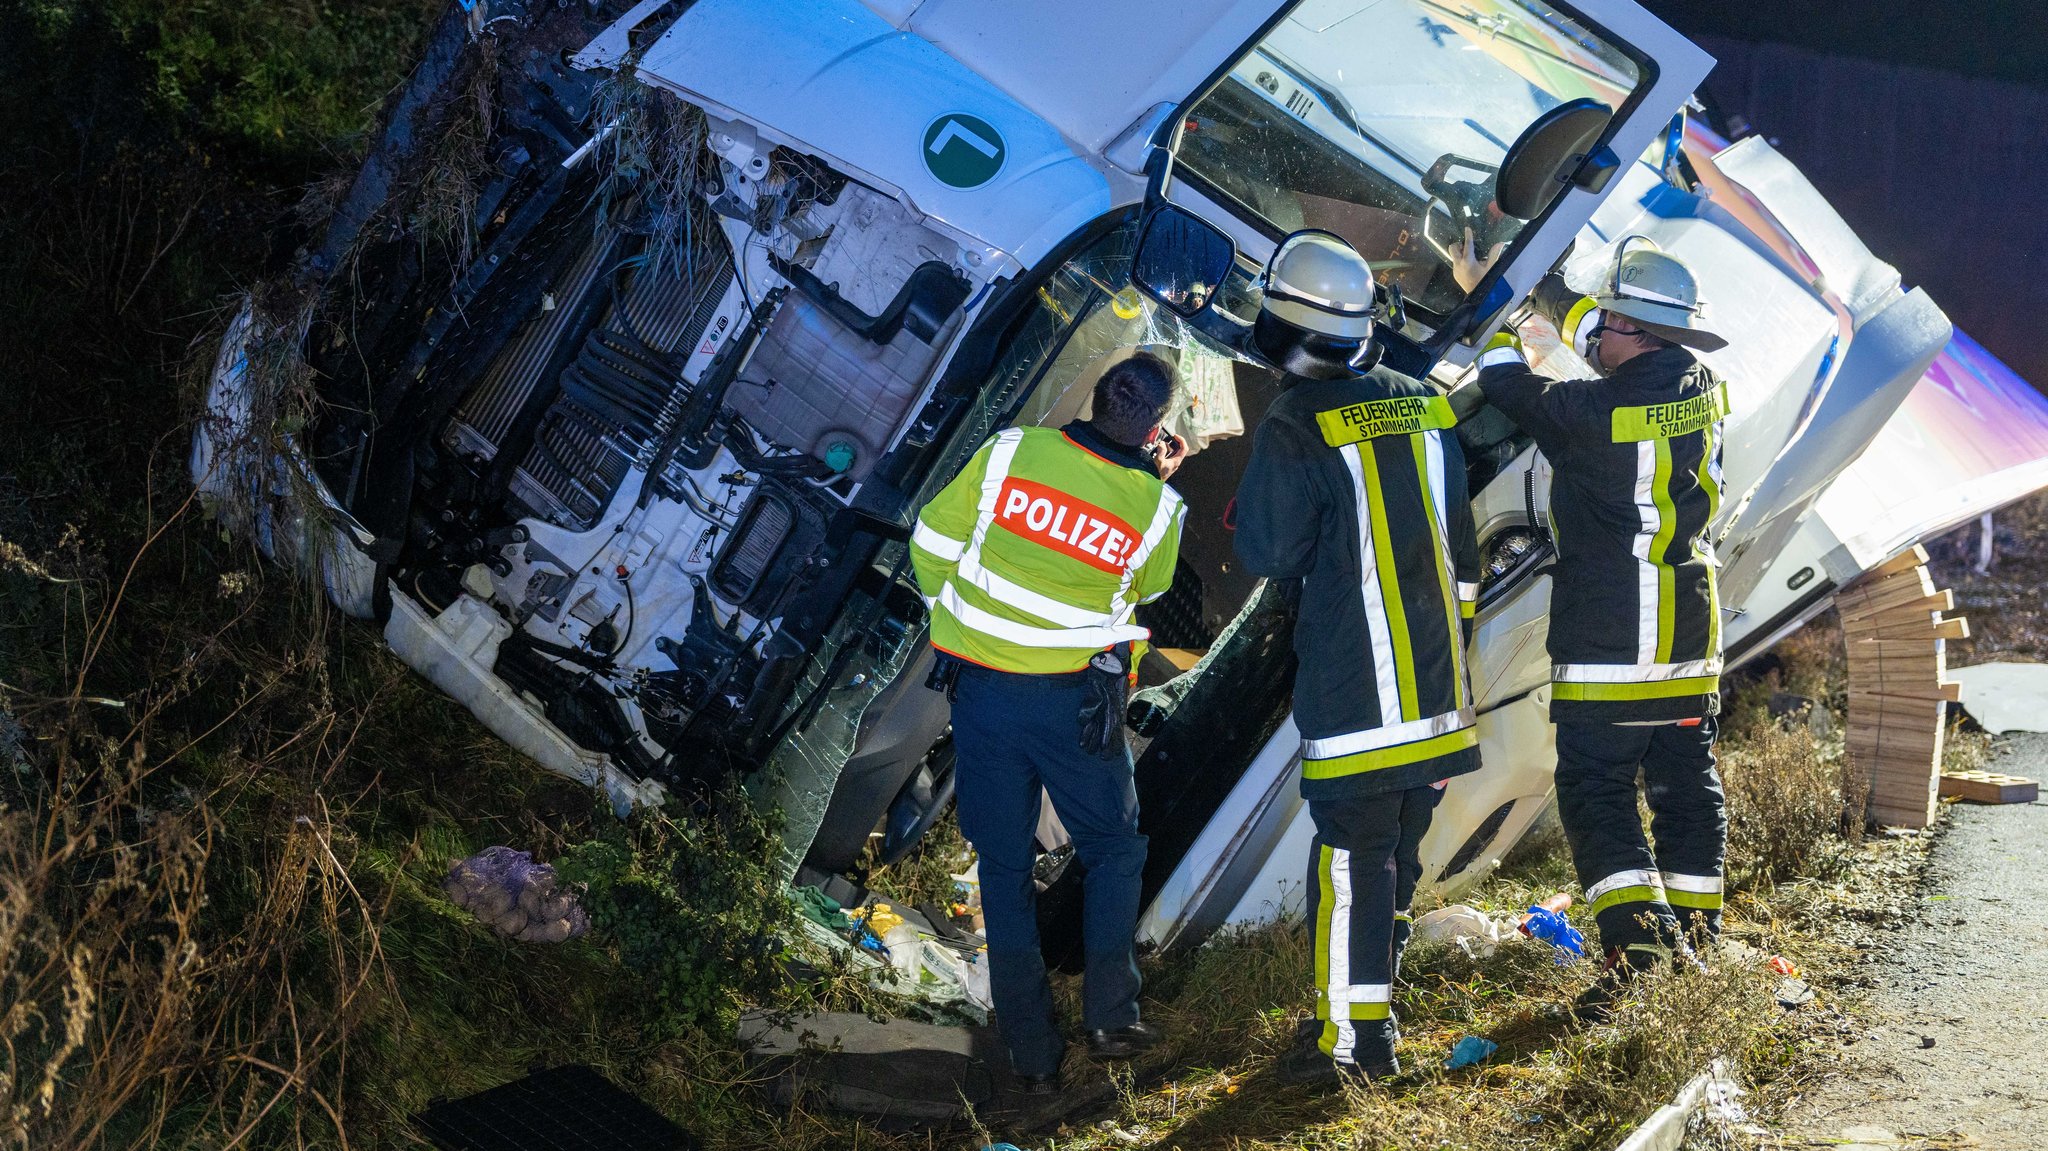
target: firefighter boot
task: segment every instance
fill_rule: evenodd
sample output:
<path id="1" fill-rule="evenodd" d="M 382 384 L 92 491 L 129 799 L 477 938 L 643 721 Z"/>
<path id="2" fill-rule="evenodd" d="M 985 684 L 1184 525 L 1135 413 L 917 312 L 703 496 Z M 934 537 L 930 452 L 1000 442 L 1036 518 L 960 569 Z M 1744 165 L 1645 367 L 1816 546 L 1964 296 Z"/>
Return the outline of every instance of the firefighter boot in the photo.
<path id="1" fill-rule="evenodd" d="M 1404 910 L 1395 914 L 1391 940 L 1391 970 L 1394 981 L 1398 982 L 1400 978 L 1402 957 L 1411 938 L 1413 929 L 1413 916 Z"/>
<path id="2" fill-rule="evenodd" d="M 1401 1070 L 1395 1052 L 1397 1032 L 1393 1019 L 1353 1021 L 1350 1025 L 1350 1058 L 1341 1062 L 1323 1050 L 1322 1037 L 1327 1024 L 1311 1018 L 1298 1031 L 1295 1044 L 1276 1061 L 1275 1074 L 1281 1083 L 1323 1089 L 1347 1082 L 1361 1084 L 1398 1076 Z"/>
<path id="3" fill-rule="evenodd" d="M 1575 999 L 1572 1012 L 1577 1021 L 1590 1025 L 1604 1023 L 1610 1019 L 1630 984 L 1645 971 L 1671 964 L 1674 956 L 1670 949 L 1652 944 L 1632 944 L 1625 947 L 1610 949 L 1604 968 L 1594 983 Z"/>

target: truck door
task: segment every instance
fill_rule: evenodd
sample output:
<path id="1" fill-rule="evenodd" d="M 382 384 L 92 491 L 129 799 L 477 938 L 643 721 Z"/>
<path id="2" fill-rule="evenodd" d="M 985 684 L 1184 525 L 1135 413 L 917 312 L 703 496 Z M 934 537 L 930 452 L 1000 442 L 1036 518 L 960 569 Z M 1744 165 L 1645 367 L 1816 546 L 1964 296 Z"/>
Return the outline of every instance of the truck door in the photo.
<path id="1" fill-rule="evenodd" d="M 1187 101 L 1164 129 L 1169 157 L 1156 191 L 1230 233 L 1243 258 L 1262 266 L 1280 237 L 1301 228 L 1326 228 L 1352 243 L 1406 304 L 1406 334 L 1428 361 L 1470 362 L 1480 341 L 1555 262 L 1598 205 L 1617 171 L 1647 148 L 1713 65 L 1710 57 L 1630 0 L 1583 0 L 1569 5 L 1517 0 L 1305 0 L 1279 13 L 1242 52 Z M 1453 277 L 1450 258 L 1469 228 L 1484 250 L 1503 250 L 1490 273 L 1467 291 Z"/>

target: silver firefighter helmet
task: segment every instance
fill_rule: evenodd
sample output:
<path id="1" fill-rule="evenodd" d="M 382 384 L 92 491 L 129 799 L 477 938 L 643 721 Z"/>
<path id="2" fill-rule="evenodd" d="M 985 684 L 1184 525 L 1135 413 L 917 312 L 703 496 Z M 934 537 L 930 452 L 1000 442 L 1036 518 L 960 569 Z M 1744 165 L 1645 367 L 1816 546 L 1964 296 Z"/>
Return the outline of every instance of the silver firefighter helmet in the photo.
<path id="1" fill-rule="evenodd" d="M 1274 365 L 1291 374 L 1315 378 L 1334 378 L 1358 374 L 1370 368 L 1377 288 L 1367 261 L 1343 239 L 1322 230 L 1304 230 L 1290 235 L 1279 244 L 1262 277 L 1263 300 L 1253 336 L 1257 347 Z"/>
<path id="2" fill-rule="evenodd" d="M 1698 350 L 1715 351 L 1725 347 L 1728 341 L 1704 328 L 1705 302 L 1699 298 L 1696 277 L 1682 261 L 1665 252 L 1646 236 L 1630 236 L 1621 241 L 1609 279 L 1595 298 L 1600 307 L 1611 314 L 1623 316 L 1659 337 Z"/>

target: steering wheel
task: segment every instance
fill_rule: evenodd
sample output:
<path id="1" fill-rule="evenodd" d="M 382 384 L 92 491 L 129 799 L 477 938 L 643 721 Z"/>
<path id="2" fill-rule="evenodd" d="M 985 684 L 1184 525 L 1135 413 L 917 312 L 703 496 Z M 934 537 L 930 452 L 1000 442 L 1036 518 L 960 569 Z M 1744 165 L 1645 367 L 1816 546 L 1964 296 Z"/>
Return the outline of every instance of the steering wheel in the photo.
<path id="1" fill-rule="evenodd" d="M 1501 234 L 1512 221 L 1493 207 L 1498 179 L 1498 166 L 1448 152 L 1436 160 L 1420 179 L 1423 188 L 1430 197 L 1423 216 L 1423 238 L 1447 263 L 1455 260 L 1455 250 L 1463 245 L 1465 229 L 1470 228 L 1483 255 L 1497 239 L 1510 238 Z M 1447 220 L 1445 236 L 1439 236 L 1434 222 L 1440 215 Z M 1456 170 L 1477 174 L 1477 179 L 1453 179 L 1450 174 Z"/>

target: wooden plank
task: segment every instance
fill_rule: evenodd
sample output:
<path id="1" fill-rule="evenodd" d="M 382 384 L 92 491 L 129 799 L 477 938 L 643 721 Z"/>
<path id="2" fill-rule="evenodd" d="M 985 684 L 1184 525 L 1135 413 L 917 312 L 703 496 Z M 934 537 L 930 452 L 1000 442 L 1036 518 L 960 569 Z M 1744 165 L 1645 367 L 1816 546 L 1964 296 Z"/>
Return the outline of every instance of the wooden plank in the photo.
<path id="1" fill-rule="evenodd" d="M 1887 571 L 1881 567 L 1868 571 L 1846 589 L 1852 593 L 1868 594 L 1879 588 L 1895 588 L 1900 584 L 1927 584 L 1927 590 L 1933 590 L 1933 577 L 1924 563 L 1910 563 L 1904 567 L 1893 567 Z"/>
<path id="2" fill-rule="evenodd" d="M 1930 607 L 1914 607 L 1906 609 L 1843 619 L 1842 624 L 1845 639 L 1851 642 L 1868 639 L 1967 638 L 1967 625 L 1961 618 L 1945 619 L 1940 611 Z"/>
<path id="3" fill-rule="evenodd" d="M 1848 740 L 1848 746 L 1853 749 L 1873 750 L 1880 747 L 1891 747 L 1902 751 L 1933 746 L 1937 739 L 1938 727 L 1934 722 L 1910 723 L 1899 719 L 1881 725 L 1873 724 L 1858 732 L 1852 732 Z"/>
<path id="4" fill-rule="evenodd" d="M 1937 671 L 1945 670 L 1945 659 L 1939 658 L 1929 649 L 1915 655 L 1894 654 L 1889 656 L 1875 653 L 1853 655 L 1846 661 L 1852 683 L 1860 676 L 1870 676 L 1886 674 L 1897 675 L 1921 673 L 1933 679 Z M 1919 645 L 1924 648 L 1931 648 L 1933 640 L 1923 640 Z"/>
<path id="5" fill-rule="evenodd" d="M 1914 717 L 1916 721 L 1935 722 L 1941 718 L 1945 710 L 1933 701 L 1911 697 L 1893 697 L 1881 692 L 1864 692 L 1852 684 L 1851 691 L 1858 697 L 1852 702 L 1863 705 L 1872 716 L 1887 712 L 1895 718 Z M 1886 702 L 1895 699 L 1895 705 Z"/>
<path id="6" fill-rule="evenodd" d="M 1926 581 L 1931 587 L 1932 575 L 1923 563 L 1901 565 L 1885 564 L 1865 574 L 1850 584 L 1850 590 L 1859 591 L 1895 585 L 1903 581 L 1908 582 Z"/>
<path id="7" fill-rule="evenodd" d="M 1916 722 L 1896 714 L 1882 719 L 1860 719 L 1852 710 L 1851 719 L 1850 746 L 1863 746 L 1884 740 L 1897 744 L 1931 742 L 1939 728 L 1939 721 L 1932 719 L 1922 719 Z M 1939 701 L 1913 701 L 1931 703 Z"/>
<path id="8" fill-rule="evenodd" d="M 2038 782 L 2031 778 L 1979 771 L 1962 771 L 1941 774 L 1939 788 L 1940 795 L 1978 803 L 1994 804 L 2033 803 L 2038 795 Z"/>
<path id="9" fill-rule="evenodd" d="M 1923 565 L 1928 562 L 1929 556 L 1924 547 L 1916 543 L 1907 549 L 1871 569 L 1867 576 L 1882 577 Z"/>
<path id="10" fill-rule="evenodd" d="M 1923 829 L 1931 825 L 1934 820 L 1933 810 L 1922 811 L 1915 809 L 1887 807 L 1872 804 L 1869 809 L 1871 819 L 1881 826 L 1914 829 Z"/>
<path id="11" fill-rule="evenodd" d="M 1872 685 L 1869 691 L 1859 690 L 1857 685 L 1852 684 L 1849 694 L 1852 701 L 1861 695 L 1879 698 L 1903 698 L 1960 702 L 1960 685 L 1952 682 L 1917 682 L 1901 680 L 1885 680 L 1880 691 L 1877 685 Z"/>
<path id="12" fill-rule="evenodd" d="M 1848 750 L 1853 758 L 1866 762 L 1886 761 L 1895 762 L 1918 761 L 1932 764 L 1936 750 L 1932 737 L 1897 738 L 1872 742 L 1860 742 L 1848 746 Z"/>
<path id="13" fill-rule="evenodd" d="M 1945 651 L 1942 642 L 1933 635 L 1931 628 L 1922 637 L 1910 639 L 1860 639 L 1844 646 L 1850 660 L 1898 660 L 1907 661 L 1919 659 L 1932 660 Z"/>
<path id="14" fill-rule="evenodd" d="M 1845 593 L 1837 597 L 1836 604 L 1846 625 L 1850 620 L 1896 611 L 1952 611 L 1954 607 L 1953 591 L 1932 591 L 1923 595 L 1915 589 L 1911 594 L 1888 595 L 1880 599 L 1866 596 L 1852 597 Z"/>

